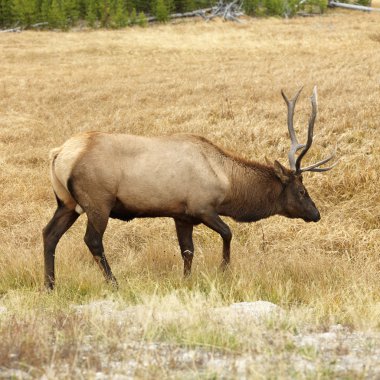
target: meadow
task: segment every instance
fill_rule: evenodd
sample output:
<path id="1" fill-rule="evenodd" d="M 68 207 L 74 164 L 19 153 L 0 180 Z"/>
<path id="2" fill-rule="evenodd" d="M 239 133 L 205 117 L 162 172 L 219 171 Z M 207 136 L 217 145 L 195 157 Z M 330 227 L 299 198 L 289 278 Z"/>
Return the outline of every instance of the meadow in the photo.
<path id="1" fill-rule="evenodd" d="M 242 24 L 195 21 L 115 31 L 97 30 L 93 31 L 1 33 L 0 44 L 0 378 L 120 378 L 333 378 L 364 378 L 379 375 L 380 360 L 371 354 L 380 347 L 380 185 L 380 14 L 335 11 L 321 17 L 288 19 L 251 19 Z M 325 156 L 338 144 L 339 165 L 327 173 L 305 173 L 304 182 L 321 213 L 322 221 L 312 224 L 276 216 L 253 224 L 240 224 L 227 220 L 233 232 L 231 271 L 219 273 L 222 244 L 219 236 L 201 225 L 194 230 L 195 252 L 192 277 L 183 280 L 183 267 L 172 219 L 134 220 L 128 223 L 110 220 L 105 236 L 106 255 L 121 288 L 116 293 L 108 286 L 83 241 L 86 219 L 83 215 L 58 244 L 56 257 L 57 285 L 52 294 L 43 290 L 43 269 L 42 230 L 57 207 L 49 179 L 49 151 L 74 134 L 92 130 L 150 135 L 194 132 L 243 157 L 263 162 L 277 159 L 288 166 L 287 154 L 290 142 L 286 125 L 286 107 L 279 90 L 291 95 L 304 85 L 295 116 L 299 139 L 305 139 L 312 87 L 318 85 L 319 107 L 315 130 L 316 140 L 306 159 L 311 162 Z M 337 369 L 336 362 L 349 354 L 347 346 L 334 348 L 327 361 L 323 348 L 295 344 L 298 335 L 329 332 L 332 327 L 368 338 L 358 370 Z M 225 321 L 214 315 L 235 302 L 269 300 L 283 309 L 283 316 L 259 322 L 241 319 Z"/>

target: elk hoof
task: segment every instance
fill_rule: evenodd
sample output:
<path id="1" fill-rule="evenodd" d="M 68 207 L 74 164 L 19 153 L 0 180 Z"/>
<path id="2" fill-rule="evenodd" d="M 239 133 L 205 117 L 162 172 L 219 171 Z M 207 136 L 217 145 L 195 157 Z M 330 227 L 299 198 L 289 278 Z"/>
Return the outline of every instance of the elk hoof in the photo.
<path id="1" fill-rule="evenodd" d="M 224 272 L 225 272 L 229 269 L 231 268 L 230 265 L 230 263 L 223 260 L 220 265 L 219 269 Z"/>
<path id="2" fill-rule="evenodd" d="M 107 283 L 111 284 L 112 290 L 114 291 L 118 291 L 119 289 L 119 285 L 115 277 L 111 278 L 110 277 L 107 281 Z"/>

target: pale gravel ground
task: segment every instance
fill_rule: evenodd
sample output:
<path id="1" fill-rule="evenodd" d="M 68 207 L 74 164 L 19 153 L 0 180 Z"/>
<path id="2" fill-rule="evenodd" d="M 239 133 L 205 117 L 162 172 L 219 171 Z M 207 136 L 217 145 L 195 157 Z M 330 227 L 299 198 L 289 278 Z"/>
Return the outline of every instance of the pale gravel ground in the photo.
<path id="1" fill-rule="evenodd" d="M 268 321 L 286 317 L 286 312 L 277 306 L 265 301 L 258 302 L 234 304 L 230 306 L 210 309 L 210 323 L 217 323 L 226 330 L 237 334 L 241 333 L 239 326 L 249 325 L 259 333 L 268 345 L 268 350 L 255 350 L 254 345 L 251 351 L 236 353 L 204 347 L 187 347 L 161 342 L 119 341 L 111 357 L 105 346 L 103 358 L 97 368 L 84 368 L 79 366 L 74 370 L 63 366 L 46 368 L 43 379 L 64 378 L 76 378 L 103 380 L 108 379 L 121 379 L 152 378 L 156 376 L 173 379 L 213 378 L 224 379 L 280 378 L 288 379 L 297 378 L 331 378 L 354 379 L 362 378 L 369 379 L 380 379 L 380 334 L 376 332 L 352 331 L 340 325 L 333 325 L 326 331 L 318 332 L 309 326 L 304 326 L 296 332 L 268 330 Z M 134 317 L 139 318 L 145 315 L 148 319 L 151 312 L 143 305 L 124 307 L 113 301 L 95 301 L 89 304 L 72 306 L 77 313 L 91 315 L 94 321 L 112 319 L 121 323 L 133 321 Z M 161 323 L 177 321 L 190 316 L 185 311 L 156 311 L 153 312 L 155 320 Z M 81 360 L 86 361 L 86 353 L 91 354 L 93 350 L 102 350 L 92 336 L 85 336 Z M 0 370 L 0 378 L 30 379 L 34 377 L 20 370 Z M 7 313 L 6 307 L 0 307 L 0 313 Z"/>

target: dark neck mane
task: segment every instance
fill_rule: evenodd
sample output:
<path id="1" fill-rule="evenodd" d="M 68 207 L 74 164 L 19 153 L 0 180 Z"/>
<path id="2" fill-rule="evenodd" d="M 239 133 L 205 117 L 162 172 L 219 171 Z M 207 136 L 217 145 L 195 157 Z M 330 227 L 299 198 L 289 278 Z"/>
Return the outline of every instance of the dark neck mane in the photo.
<path id="1" fill-rule="evenodd" d="M 228 216 L 238 221 L 245 222 L 253 222 L 274 215 L 281 213 L 281 204 L 280 199 L 283 188 L 283 185 L 276 175 L 273 167 L 238 157 L 231 153 L 222 149 L 204 137 L 193 135 L 189 136 L 202 144 L 211 148 L 221 158 L 231 185 L 229 193 L 223 202 L 217 210 L 220 215 Z"/>
<path id="2" fill-rule="evenodd" d="M 245 222 L 253 222 L 279 213 L 279 206 L 280 202 L 278 202 L 283 187 L 280 181 L 275 174 L 273 167 L 256 162 L 239 158 L 225 152 L 223 152 L 225 159 L 226 171 L 229 177 L 231 185 L 230 193 L 223 204 L 222 214 L 233 218 L 238 221 Z"/>

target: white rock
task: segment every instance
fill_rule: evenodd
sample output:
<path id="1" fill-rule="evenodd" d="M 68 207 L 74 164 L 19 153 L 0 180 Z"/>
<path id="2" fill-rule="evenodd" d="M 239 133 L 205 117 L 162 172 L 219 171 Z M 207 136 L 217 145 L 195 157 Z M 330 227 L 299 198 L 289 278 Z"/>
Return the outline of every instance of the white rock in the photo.
<path id="1" fill-rule="evenodd" d="M 240 313 L 248 314 L 256 318 L 260 318 L 269 316 L 274 314 L 279 313 L 283 310 L 278 306 L 270 302 L 266 301 L 259 300 L 254 302 L 245 302 L 235 303 L 230 306 L 230 310 Z"/>
<path id="2" fill-rule="evenodd" d="M 73 308 L 77 311 L 81 313 L 82 312 L 95 313 L 110 314 L 114 311 L 117 306 L 117 305 L 114 301 L 106 300 L 96 300 L 87 304 L 77 305 L 73 305 Z"/>
<path id="3" fill-rule="evenodd" d="M 334 325 L 330 326 L 330 327 L 329 331 L 332 332 L 339 333 L 343 333 L 348 331 L 348 328 L 341 325 L 341 324 L 338 324 Z"/>
<path id="4" fill-rule="evenodd" d="M 229 364 L 227 360 L 223 358 L 210 358 L 210 359 L 207 363 L 207 369 L 217 373 L 222 373 L 225 371 Z"/>
<path id="5" fill-rule="evenodd" d="M 298 342 L 300 347 L 308 346 L 312 346 L 318 349 L 331 349 L 336 346 L 338 345 L 338 343 L 337 334 L 333 332 L 326 332 L 322 333 L 317 333 L 306 335 L 305 335 L 298 337 Z"/>

